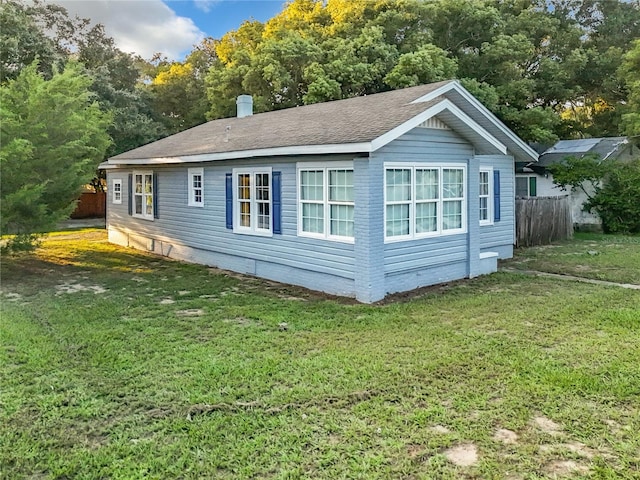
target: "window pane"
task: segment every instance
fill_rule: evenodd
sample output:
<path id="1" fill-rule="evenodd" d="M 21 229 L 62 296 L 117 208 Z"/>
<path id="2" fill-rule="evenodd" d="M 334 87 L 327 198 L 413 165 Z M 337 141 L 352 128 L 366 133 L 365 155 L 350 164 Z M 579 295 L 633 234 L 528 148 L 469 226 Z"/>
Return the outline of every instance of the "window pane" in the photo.
<path id="1" fill-rule="evenodd" d="M 302 231 L 306 232 L 324 234 L 324 206 L 321 204 L 302 204 Z"/>
<path id="2" fill-rule="evenodd" d="M 145 193 L 150 194 L 152 193 L 152 184 L 153 186 L 152 179 L 152 175 L 145 175 L 145 182 L 144 189 Z"/>
<path id="3" fill-rule="evenodd" d="M 257 207 L 258 207 L 258 228 L 263 229 L 270 229 L 270 207 L 269 203 L 258 203 Z"/>
<path id="4" fill-rule="evenodd" d="M 459 198 L 463 197 L 463 169 L 451 169 L 443 168 L 443 198 Z"/>
<path id="5" fill-rule="evenodd" d="M 438 199 L 438 169 L 416 169 L 416 200 L 421 200 Z"/>
<path id="6" fill-rule="evenodd" d="M 153 213 L 153 199 L 152 195 L 145 195 L 145 206 L 146 204 L 145 213 L 147 215 L 152 215 Z"/>
<path id="7" fill-rule="evenodd" d="M 135 175 L 135 193 L 142 193 L 142 180 L 143 176 L 141 175 Z"/>
<path id="8" fill-rule="evenodd" d="M 528 195 L 528 178 L 526 177 L 516 177 L 516 196 L 521 197 L 527 197 Z"/>
<path id="9" fill-rule="evenodd" d="M 479 199 L 480 203 L 480 219 L 481 221 L 486 220 L 488 220 L 488 197 L 482 197 Z"/>
<path id="10" fill-rule="evenodd" d="M 353 231 L 354 219 L 353 221 L 354 213 L 354 207 L 350 205 L 331 205 L 330 212 L 330 231 L 331 235 L 347 237 L 353 237 L 354 235 Z"/>
<path id="11" fill-rule="evenodd" d="M 462 228 L 462 201 L 444 201 L 443 204 L 443 230 L 457 229 Z"/>
<path id="12" fill-rule="evenodd" d="M 201 188 L 202 184 L 202 177 L 199 175 L 194 175 L 193 178 L 193 187 L 196 189 Z"/>
<path id="13" fill-rule="evenodd" d="M 141 215 L 142 213 L 142 196 L 138 195 L 135 195 L 135 213 Z"/>
<path id="14" fill-rule="evenodd" d="M 256 197 L 258 201 L 269 201 L 269 183 L 268 174 L 256 174 Z"/>
<path id="15" fill-rule="evenodd" d="M 437 231 L 437 203 L 433 202 L 427 203 L 420 203 L 416 205 L 416 233 L 424 233 Z"/>
<path id="16" fill-rule="evenodd" d="M 386 200 L 390 202 L 397 201 L 405 201 L 411 199 L 411 170 L 407 169 L 386 169 L 386 193 L 387 197 Z"/>
<path id="17" fill-rule="evenodd" d="M 386 236 L 389 237 L 405 235 L 409 234 L 409 204 L 402 204 L 400 205 L 387 205 L 386 210 Z"/>
<path id="18" fill-rule="evenodd" d="M 323 171 L 319 170 L 317 171 L 301 171 L 301 200 L 312 200 L 323 201 Z"/>
<path id="19" fill-rule="evenodd" d="M 240 222 L 241 226 L 245 227 L 249 227 L 251 226 L 250 219 L 250 203 L 248 202 L 242 201 L 244 202 L 240 202 Z"/>
<path id="20" fill-rule="evenodd" d="M 246 200 L 250 199 L 250 174 L 242 174 L 238 176 L 238 199 Z"/>
<path id="21" fill-rule="evenodd" d="M 484 171 L 480 171 L 480 185 L 479 194 L 482 195 L 489 195 L 489 172 Z"/>
<path id="22" fill-rule="evenodd" d="M 353 184 L 353 170 L 329 170 L 329 199 L 332 201 L 339 201 L 350 202 L 354 201 Z"/>

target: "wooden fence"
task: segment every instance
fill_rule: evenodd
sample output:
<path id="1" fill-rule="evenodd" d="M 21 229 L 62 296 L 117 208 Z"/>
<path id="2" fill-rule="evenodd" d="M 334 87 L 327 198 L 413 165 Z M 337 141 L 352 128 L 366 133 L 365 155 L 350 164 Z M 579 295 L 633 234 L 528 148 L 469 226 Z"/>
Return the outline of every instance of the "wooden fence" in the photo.
<path id="1" fill-rule="evenodd" d="M 571 208 L 568 195 L 563 197 L 542 197 L 516 198 L 515 204 L 516 212 L 516 246 L 523 247 L 549 244 L 553 241 L 572 238 L 573 234 L 573 226 Z"/>
<path id="2" fill-rule="evenodd" d="M 97 217 L 106 217 L 106 192 L 85 192 L 82 193 L 75 210 L 70 217 L 75 219 Z"/>

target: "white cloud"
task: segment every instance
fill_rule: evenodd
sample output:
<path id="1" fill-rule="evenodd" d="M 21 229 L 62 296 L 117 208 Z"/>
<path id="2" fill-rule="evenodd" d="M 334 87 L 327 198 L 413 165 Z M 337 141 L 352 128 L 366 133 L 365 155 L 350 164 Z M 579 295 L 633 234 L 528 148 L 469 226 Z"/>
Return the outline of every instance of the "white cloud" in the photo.
<path id="1" fill-rule="evenodd" d="M 154 53 L 160 52 L 170 59 L 179 59 L 201 40 L 206 36 L 194 23 L 190 18 L 180 17 L 170 8 L 160 0 L 53 0 L 53 2 L 66 8 L 71 16 L 77 15 L 82 18 L 89 18 L 94 23 L 100 23 L 104 25 L 107 35 L 113 37 L 117 47 L 124 51 L 138 54 L 144 58 L 151 58 Z"/>
<path id="2" fill-rule="evenodd" d="M 214 3 L 218 3 L 216 2 L 220 0 L 194 0 L 194 3 L 195 7 L 202 11 L 206 13 L 210 12 Z"/>

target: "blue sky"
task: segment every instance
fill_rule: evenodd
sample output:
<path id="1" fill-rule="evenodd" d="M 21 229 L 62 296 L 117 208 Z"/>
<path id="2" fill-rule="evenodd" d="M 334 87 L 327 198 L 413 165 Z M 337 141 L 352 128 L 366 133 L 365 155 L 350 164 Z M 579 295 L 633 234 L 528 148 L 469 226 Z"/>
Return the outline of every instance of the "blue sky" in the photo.
<path id="1" fill-rule="evenodd" d="M 171 60 L 181 60 L 192 50 L 193 46 L 206 37 L 220 38 L 230 30 L 235 30 L 245 20 L 253 19 L 265 22 L 281 11 L 285 4 L 285 0 L 45 0 L 65 7 L 71 16 L 77 15 L 82 18 L 89 18 L 92 22 L 104 25 L 106 33 L 114 39 L 117 47 L 124 51 L 137 54 L 148 60 L 156 53 L 161 53 Z"/>
<path id="2" fill-rule="evenodd" d="M 237 29 L 244 20 L 254 19 L 263 22 L 273 17 L 282 10 L 285 2 L 281 0 L 217 0 L 211 1 L 203 0 L 199 1 L 187 0 L 164 0 L 164 2 L 180 16 L 191 18 L 200 30 L 215 38 L 220 38 L 228 31 Z"/>

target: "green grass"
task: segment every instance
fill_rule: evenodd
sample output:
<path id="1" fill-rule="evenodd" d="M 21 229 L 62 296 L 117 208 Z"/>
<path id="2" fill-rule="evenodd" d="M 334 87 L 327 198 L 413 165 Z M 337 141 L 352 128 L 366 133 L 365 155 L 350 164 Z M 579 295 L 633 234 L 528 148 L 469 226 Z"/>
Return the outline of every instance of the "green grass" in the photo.
<path id="1" fill-rule="evenodd" d="M 2 319 L 0 327 L 0 478 L 66 479 L 71 478 L 271 478 L 275 479 L 398 478 L 549 478 L 566 473 L 577 478 L 639 478 L 640 469 L 640 291 L 502 273 L 431 289 L 400 301 L 368 306 L 295 288 L 159 258 L 108 244 L 103 230 L 51 235 L 34 256 L 2 259 Z M 478 462 L 468 467 L 456 466 L 446 456 L 447 448 L 470 443 L 477 448 Z M 517 442 L 508 445 L 492 438 L 500 427 L 518 433 Z M 543 416 L 559 424 L 559 432 L 543 431 L 534 418 Z M 592 240 L 602 252 L 609 241 Z"/>
<path id="2" fill-rule="evenodd" d="M 576 233 L 574 240 L 538 247 L 516 249 L 514 260 L 508 261 L 507 265 L 516 268 L 579 276 L 587 278 L 623 283 L 640 284 L 640 236 L 611 235 L 592 233 Z"/>

